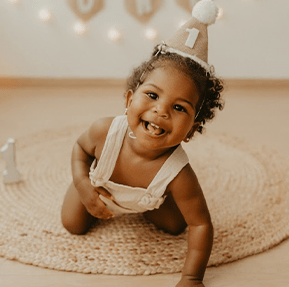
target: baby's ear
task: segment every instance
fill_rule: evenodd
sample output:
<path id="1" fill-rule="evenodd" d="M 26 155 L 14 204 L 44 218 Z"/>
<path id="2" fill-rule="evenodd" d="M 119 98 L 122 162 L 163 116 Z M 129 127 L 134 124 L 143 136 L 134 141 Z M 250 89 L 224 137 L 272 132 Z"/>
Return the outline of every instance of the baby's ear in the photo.
<path id="1" fill-rule="evenodd" d="M 125 95 L 126 101 L 126 108 L 129 108 L 132 101 L 133 93 L 133 92 L 131 89 L 127 91 Z"/>
<path id="2" fill-rule="evenodd" d="M 191 138 L 192 138 L 194 134 L 197 130 L 201 123 L 199 122 L 194 122 L 194 123 L 191 129 L 188 133 L 186 137 L 183 141 L 185 142 L 189 142 Z"/>

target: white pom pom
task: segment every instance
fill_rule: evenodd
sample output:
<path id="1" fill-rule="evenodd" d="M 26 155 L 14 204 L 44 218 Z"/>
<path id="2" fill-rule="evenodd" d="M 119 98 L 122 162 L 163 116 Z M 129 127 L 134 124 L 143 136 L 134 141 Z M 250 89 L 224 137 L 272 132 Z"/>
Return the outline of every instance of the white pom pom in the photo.
<path id="1" fill-rule="evenodd" d="M 218 8 L 212 0 L 201 0 L 195 5 L 192 12 L 192 16 L 198 20 L 200 22 L 204 24 L 210 25 L 214 23 L 215 23 L 218 13 Z"/>

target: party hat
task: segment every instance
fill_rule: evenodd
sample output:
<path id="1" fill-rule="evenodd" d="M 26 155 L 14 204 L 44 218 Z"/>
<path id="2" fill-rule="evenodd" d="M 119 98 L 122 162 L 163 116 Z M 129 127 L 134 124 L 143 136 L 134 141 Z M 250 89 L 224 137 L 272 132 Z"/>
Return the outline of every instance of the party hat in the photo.
<path id="1" fill-rule="evenodd" d="M 185 57 L 189 57 L 198 63 L 203 67 L 208 70 L 210 70 L 210 65 L 206 62 L 208 62 L 208 36 L 207 27 L 215 22 L 218 14 L 218 8 L 212 0 L 201 0 L 193 7 L 192 14 L 192 18 L 185 23 L 172 37 L 165 41 L 165 45 L 161 45 L 161 50 L 165 52 L 176 53 Z"/>

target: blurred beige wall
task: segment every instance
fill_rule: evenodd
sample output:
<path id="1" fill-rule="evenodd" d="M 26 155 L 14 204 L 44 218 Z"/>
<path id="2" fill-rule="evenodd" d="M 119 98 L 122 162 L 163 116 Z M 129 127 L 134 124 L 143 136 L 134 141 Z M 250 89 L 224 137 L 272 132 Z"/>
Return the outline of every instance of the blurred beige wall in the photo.
<path id="1" fill-rule="evenodd" d="M 127 77 L 133 67 L 149 56 L 154 45 L 167 38 L 178 29 L 180 22 L 189 18 L 190 14 L 178 5 L 176 0 L 162 0 L 162 5 L 159 11 L 145 25 L 129 15 L 125 8 L 124 0 L 104 0 L 104 6 L 102 10 L 87 22 L 87 30 L 85 34 L 81 35 L 76 34 L 73 28 L 78 19 L 65 0 L 20 0 L 16 3 L 12 3 L 7 0 L 0 0 L 0 77 L 33 78 L 123 78 Z M 289 79 L 289 0 L 215 0 L 216 4 L 224 10 L 224 16 L 209 28 L 209 62 L 215 66 L 217 74 L 224 78 L 275 79 Z M 110 40 L 107 35 L 108 30 L 113 27 L 121 31 L 121 39 L 116 42 Z M 50 21 L 44 22 L 38 18 L 38 12 L 43 8 L 48 8 L 51 12 L 52 17 Z M 155 28 L 158 32 L 158 38 L 152 41 L 147 39 L 144 35 L 146 28 Z"/>

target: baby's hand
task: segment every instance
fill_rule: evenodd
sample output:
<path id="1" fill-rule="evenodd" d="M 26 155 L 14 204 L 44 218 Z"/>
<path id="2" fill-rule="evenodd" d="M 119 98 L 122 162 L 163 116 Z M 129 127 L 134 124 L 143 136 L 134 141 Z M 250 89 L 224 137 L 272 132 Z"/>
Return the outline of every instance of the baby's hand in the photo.
<path id="1" fill-rule="evenodd" d="M 114 214 L 110 211 L 99 197 L 100 194 L 105 197 L 111 200 L 114 200 L 114 198 L 107 190 L 102 187 L 94 187 L 94 195 L 95 199 L 92 205 L 93 206 L 89 206 L 89 210 L 87 209 L 89 213 L 95 217 L 103 219 L 108 219 L 114 217 Z"/>
<path id="2" fill-rule="evenodd" d="M 108 219 L 115 216 L 114 215 L 111 211 L 108 210 L 108 209 L 101 199 L 99 197 L 100 194 L 109 199 L 112 200 L 114 199 L 112 195 L 105 189 L 102 187 L 94 187 L 91 185 L 89 179 L 88 181 L 84 180 L 86 181 L 82 181 L 77 187 L 78 192 L 79 191 L 81 198 L 82 202 L 86 208 L 89 213 L 93 216 L 97 218 L 104 219 Z"/>

